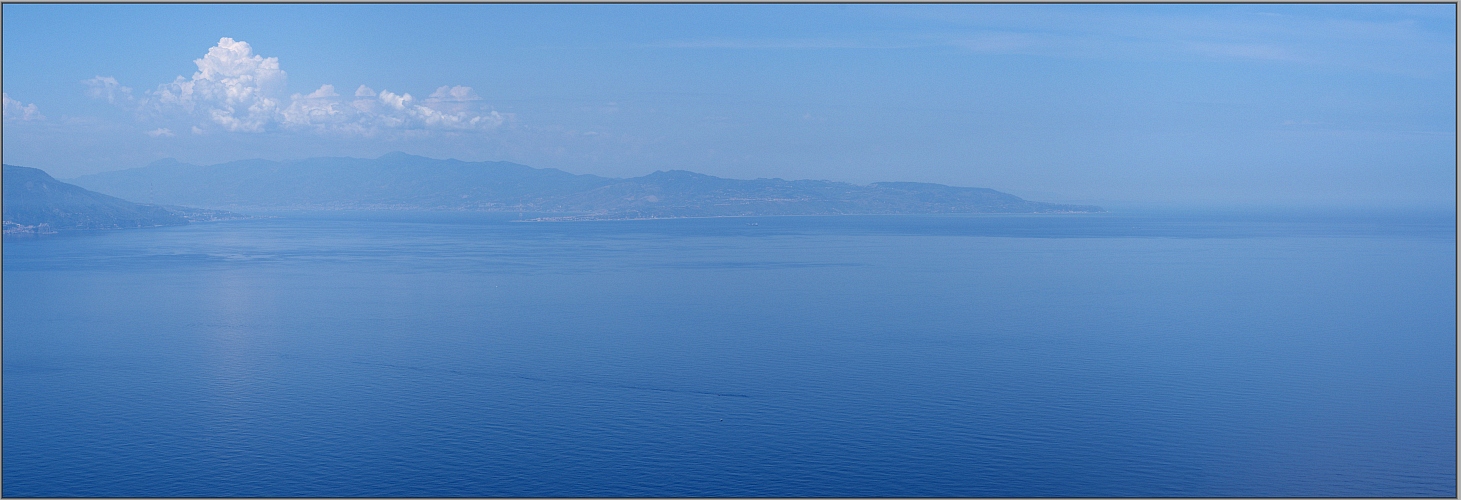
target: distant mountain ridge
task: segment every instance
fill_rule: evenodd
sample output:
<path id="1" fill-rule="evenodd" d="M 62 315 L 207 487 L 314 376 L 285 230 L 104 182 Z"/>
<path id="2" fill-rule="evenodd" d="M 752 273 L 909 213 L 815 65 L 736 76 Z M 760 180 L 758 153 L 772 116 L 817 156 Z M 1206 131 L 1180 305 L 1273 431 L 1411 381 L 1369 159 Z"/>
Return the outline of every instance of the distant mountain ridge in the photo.
<path id="1" fill-rule="evenodd" d="M 3 233 L 8 234 L 49 234 L 63 231 L 152 227 L 187 224 L 191 221 L 236 218 L 236 215 L 214 210 L 203 210 L 132 203 L 126 200 L 88 190 L 78 186 L 58 181 L 40 169 L 8 165 L 3 165 L 3 220 Z"/>
<path id="2" fill-rule="evenodd" d="M 539 169 L 508 162 L 463 162 L 392 153 L 376 159 L 316 158 L 286 162 L 247 160 L 208 166 L 187 165 L 167 159 L 139 168 L 88 175 L 72 180 L 78 185 L 104 193 L 145 202 L 232 209 L 266 208 L 423 209 L 510 211 L 571 214 L 586 218 L 654 218 L 720 216 L 951 213 L 1023 213 L 1100 212 L 1100 207 L 1033 202 L 990 189 L 903 182 L 877 183 L 865 186 L 831 181 L 766 179 L 745 180 L 727 179 L 682 170 L 664 171 L 627 179 L 572 174 L 554 169 Z"/>

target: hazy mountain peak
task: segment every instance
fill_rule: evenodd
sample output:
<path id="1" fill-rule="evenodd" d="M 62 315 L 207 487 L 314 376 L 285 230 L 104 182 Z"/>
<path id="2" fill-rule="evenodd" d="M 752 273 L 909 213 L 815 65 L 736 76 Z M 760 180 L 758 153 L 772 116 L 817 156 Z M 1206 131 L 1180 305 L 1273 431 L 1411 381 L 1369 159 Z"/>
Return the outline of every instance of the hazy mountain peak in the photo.
<path id="1" fill-rule="evenodd" d="M 717 177 L 685 170 L 675 169 L 677 170 L 660 171 L 656 171 L 643 177 L 647 179 L 708 179 Z"/>
<path id="2" fill-rule="evenodd" d="M 376 160 L 389 161 L 412 160 L 421 160 L 442 161 L 425 157 L 408 154 L 400 151 L 393 151 L 380 156 Z"/>
<path id="3" fill-rule="evenodd" d="M 153 167 L 161 167 L 178 165 L 182 165 L 184 164 L 175 158 L 167 157 L 169 158 L 164 158 L 151 162 L 146 166 Z"/>

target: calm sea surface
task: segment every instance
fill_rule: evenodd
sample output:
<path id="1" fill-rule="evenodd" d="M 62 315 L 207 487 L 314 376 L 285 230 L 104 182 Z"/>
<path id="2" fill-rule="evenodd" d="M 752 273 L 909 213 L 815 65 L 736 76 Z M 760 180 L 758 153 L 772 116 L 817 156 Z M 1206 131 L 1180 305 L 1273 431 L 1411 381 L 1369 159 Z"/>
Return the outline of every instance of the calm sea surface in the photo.
<path id="1" fill-rule="evenodd" d="M 1450 215 L 1108 214 L 1104 215 L 780 217 L 553 223 L 512 223 L 518 214 L 287 213 L 279 218 L 3 240 L 3 492 L 4 496 L 1452 496 L 1456 491 L 1455 231 Z"/>

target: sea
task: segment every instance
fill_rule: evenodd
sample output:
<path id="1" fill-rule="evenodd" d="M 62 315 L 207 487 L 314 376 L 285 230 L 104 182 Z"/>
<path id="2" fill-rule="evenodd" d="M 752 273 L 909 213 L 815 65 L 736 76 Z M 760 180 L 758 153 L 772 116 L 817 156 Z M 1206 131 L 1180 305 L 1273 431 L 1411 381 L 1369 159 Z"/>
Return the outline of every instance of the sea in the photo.
<path id="1" fill-rule="evenodd" d="M 533 213 L 277 211 L 266 218 L 3 239 L 3 495 L 9 497 L 1047 497 L 1051 496 L 1454 497 L 1457 493 L 1456 220 L 1447 212 L 1146 211 L 1095 214 L 760 217 L 524 223 Z"/>

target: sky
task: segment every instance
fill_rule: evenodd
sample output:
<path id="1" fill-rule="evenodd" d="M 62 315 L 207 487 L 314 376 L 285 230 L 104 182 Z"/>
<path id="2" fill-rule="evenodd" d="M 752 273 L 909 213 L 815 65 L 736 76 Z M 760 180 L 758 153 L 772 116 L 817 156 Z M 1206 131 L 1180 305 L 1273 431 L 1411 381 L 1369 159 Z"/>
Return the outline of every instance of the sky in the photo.
<path id="1" fill-rule="evenodd" d="M 823 179 L 848 182 L 911 181 L 994 188 L 1038 201 L 1209 206 L 1456 206 L 1456 13 L 1454 5 L 993 5 L 8 5 L 3 6 L 4 163 L 45 169 L 58 179 L 141 166 L 165 157 L 201 165 L 256 158 L 287 160 L 323 156 L 376 157 L 391 151 L 471 161 L 506 161 L 579 173 L 625 178 L 676 168 L 729 178 Z"/>

